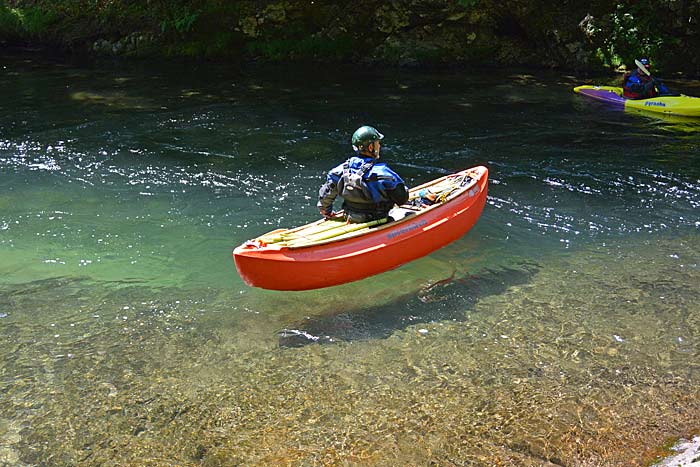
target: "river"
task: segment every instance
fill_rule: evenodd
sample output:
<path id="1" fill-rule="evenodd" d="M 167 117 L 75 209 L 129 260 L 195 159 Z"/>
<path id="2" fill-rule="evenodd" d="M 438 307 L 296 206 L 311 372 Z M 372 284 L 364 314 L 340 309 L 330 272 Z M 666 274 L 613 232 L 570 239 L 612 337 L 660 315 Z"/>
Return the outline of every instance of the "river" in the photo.
<path id="1" fill-rule="evenodd" d="M 0 466 L 440 465 L 644 465 L 663 453 L 668 441 L 698 432 L 700 407 L 700 123 L 614 110 L 571 92 L 574 85 L 596 81 L 553 71 L 496 70 L 428 71 L 341 67 L 227 67 L 222 65 L 107 62 L 77 65 L 26 54 L 4 57 L 0 75 Z M 490 171 L 489 199 L 477 226 L 455 243 L 400 268 L 354 283 L 306 292 L 274 292 L 247 287 L 238 276 L 230 253 L 235 246 L 266 231 L 305 223 L 317 218 L 316 197 L 326 171 L 349 156 L 351 133 L 362 124 L 375 125 L 385 136 L 381 157 L 412 186 L 469 166 L 486 165 Z M 672 89 L 700 96 L 697 81 L 669 81 Z"/>

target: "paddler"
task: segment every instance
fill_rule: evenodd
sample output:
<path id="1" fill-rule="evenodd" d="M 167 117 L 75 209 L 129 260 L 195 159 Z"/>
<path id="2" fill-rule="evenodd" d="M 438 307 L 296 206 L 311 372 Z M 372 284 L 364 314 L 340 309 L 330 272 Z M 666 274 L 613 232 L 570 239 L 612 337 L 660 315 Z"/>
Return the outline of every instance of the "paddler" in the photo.
<path id="1" fill-rule="evenodd" d="M 385 136 L 372 126 L 362 126 L 355 131 L 351 140 L 355 154 L 343 163 L 332 169 L 327 175 L 325 184 L 321 186 L 317 205 L 321 214 L 326 218 L 337 217 L 333 210 L 333 203 L 339 194 L 343 199 L 342 207 L 349 223 L 362 223 L 385 218 L 394 205 L 403 205 L 408 199 L 408 190 L 402 178 L 384 163 L 379 161 L 381 141 Z"/>
<path id="2" fill-rule="evenodd" d="M 632 72 L 625 74 L 623 81 L 623 96 L 629 99 L 643 99 L 655 97 L 661 95 L 668 94 L 668 90 L 662 82 L 652 76 L 650 68 L 650 61 L 646 58 L 635 59 L 636 68 Z"/>

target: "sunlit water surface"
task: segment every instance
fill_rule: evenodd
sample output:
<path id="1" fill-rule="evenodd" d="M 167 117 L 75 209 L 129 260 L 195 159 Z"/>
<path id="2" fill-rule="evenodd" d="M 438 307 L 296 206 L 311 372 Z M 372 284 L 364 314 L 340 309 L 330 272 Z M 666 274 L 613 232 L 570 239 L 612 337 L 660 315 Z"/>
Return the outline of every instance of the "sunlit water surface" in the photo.
<path id="1" fill-rule="evenodd" d="M 547 72 L 495 71 L 450 72 L 319 70 L 265 68 L 237 71 L 215 66 L 119 65 L 68 66 L 27 55 L 3 60 L 0 90 L 0 466 L 189 465 L 641 465 L 654 459 L 666 441 L 700 430 L 700 123 L 628 113 L 586 100 L 570 91 L 586 79 Z M 489 201 L 477 226 L 459 241 L 401 268 L 358 282 L 316 291 L 286 293 L 249 289 L 238 277 L 230 253 L 237 244 L 271 229 L 302 224 L 316 218 L 315 198 L 326 171 L 347 157 L 352 130 L 368 122 L 386 134 L 382 157 L 412 185 L 476 164 L 490 167 Z M 697 82 L 671 82 L 684 93 L 700 95 Z"/>

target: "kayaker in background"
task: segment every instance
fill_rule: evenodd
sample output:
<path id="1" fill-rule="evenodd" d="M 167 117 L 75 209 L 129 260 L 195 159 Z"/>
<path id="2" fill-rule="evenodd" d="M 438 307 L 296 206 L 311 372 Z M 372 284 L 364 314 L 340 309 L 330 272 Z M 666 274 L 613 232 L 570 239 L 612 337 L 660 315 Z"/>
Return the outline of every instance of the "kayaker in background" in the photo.
<path id="1" fill-rule="evenodd" d="M 668 94 L 668 90 L 665 85 L 651 75 L 650 67 L 650 63 L 647 58 L 635 59 L 637 68 L 631 72 L 625 74 L 623 82 L 623 96 L 630 99 L 644 99 L 654 97 L 661 95 Z"/>
<path id="2" fill-rule="evenodd" d="M 408 191 L 403 180 L 383 162 L 378 162 L 383 135 L 375 128 L 370 126 L 362 126 L 355 131 L 351 141 L 356 154 L 343 163 L 332 169 L 327 175 L 325 184 L 321 186 L 317 205 L 321 214 L 326 218 L 337 217 L 332 208 L 336 198 L 339 194 L 343 199 L 342 207 L 349 222 L 360 223 L 385 218 L 393 206 L 404 204 L 408 199 Z"/>

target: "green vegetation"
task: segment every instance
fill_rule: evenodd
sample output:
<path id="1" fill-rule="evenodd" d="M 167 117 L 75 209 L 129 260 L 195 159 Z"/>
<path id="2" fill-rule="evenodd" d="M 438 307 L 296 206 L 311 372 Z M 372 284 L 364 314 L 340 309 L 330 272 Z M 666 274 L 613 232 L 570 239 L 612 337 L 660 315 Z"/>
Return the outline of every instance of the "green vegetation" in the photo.
<path id="1" fill-rule="evenodd" d="M 41 40 L 47 39 L 52 25 L 56 20 L 56 13 L 52 11 L 45 11 L 37 7 L 21 8 L 9 8 L 7 5 L 0 3 L 0 38 L 5 37 L 16 38 L 23 37 Z"/>
<path id="2" fill-rule="evenodd" d="M 672 29 L 672 25 L 664 27 L 664 15 L 660 14 L 660 6 L 650 4 L 653 2 L 645 1 L 631 4 L 618 4 L 613 12 L 603 19 L 608 23 L 607 28 L 601 28 L 599 32 L 606 35 L 602 46 L 597 49 L 598 55 L 605 65 L 616 66 L 633 61 L 635 57 L 643 56 L 654 57 L 661 62 L 668 62 L 664 56 L 666 51 L 682 47 L 682 40 L 669 34 L 668 31 Z"/>
<path id="3" fill-rule="evenodd" d="M 700 57 L 694 52 L 700 49 L 700 3 L 681 0 L 599 0 L 592 2 L 537 0 L 515 0 L 505 9 L 497 0 L 437 0 L 433 2 L 402 0 L 388 3 L 377 0 L 361 0 L 351 5 L 339 0 L 324 2 L 296 2 L 281 0 L 227 2 L 223 0 L 122 0 L 0 0 L 0 42 L 120 55 L 148 55 L 277 61 L 304 60 L 440 65 L 468 64 L 527 65 L 586 70 L 613 68 L 630 63 L 637 56 L 649 56 L 657 69 L 700 76 Z M 143 40 L 127 43 L 126 39 L 136 34 Z"/>
<path id="4" fill-rule="evenodd" d="M 169 30 L 173 29 L 180 34 L 185 35 L 191 31 L 196 21 L 199 16 L 199 12 L 193 11 L 186 7 L 183 7 L 173 13 L 171 17 L 163 19 L 160 24 L 161 28 L 161 32 L 165 33 Z"/>
<path id="5" fill-rule="evenodd" d="M 346 37 L 330 40 L 325 40 L 314 37 L 306 37 L 299 40 L 276 39 L 253 41 L 247 44 L 246 50 L 250 55 L 262 57 L 269 60 L 280 61 L 290 58 L 305 58 L 312 57 L 320 59 L 341 60 L 345 57 L 350 56 L 353 52 L 353 44 L 352 40 Z"/>

